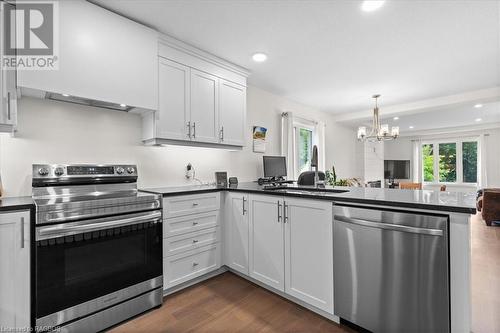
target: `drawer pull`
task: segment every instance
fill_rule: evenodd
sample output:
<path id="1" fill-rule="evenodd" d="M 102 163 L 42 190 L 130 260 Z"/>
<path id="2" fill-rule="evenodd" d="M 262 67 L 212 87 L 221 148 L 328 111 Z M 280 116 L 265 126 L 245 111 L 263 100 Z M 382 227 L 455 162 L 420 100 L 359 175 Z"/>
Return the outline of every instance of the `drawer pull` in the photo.
<path id="1" fill-rule="evenodd" d="M 198 240 L 194 239 L 193 242 L 194 243 L 198 243 Z"/>
<path id="2" fill-rule="evenodd" d="M 198 224 L 198 222 L 193 222 L 193 226 L 199 225 Z"/>
<path id="3" fill-rule="evenodd" d="M 191 205 L 195 206 L 198 206 L 198 203 L 194 203 Z"/>
<path id="4" fill-rule="evenodd" d="M 193 266 L 195 267 L 199 265 L 197 262 L 193 262 Z"/>

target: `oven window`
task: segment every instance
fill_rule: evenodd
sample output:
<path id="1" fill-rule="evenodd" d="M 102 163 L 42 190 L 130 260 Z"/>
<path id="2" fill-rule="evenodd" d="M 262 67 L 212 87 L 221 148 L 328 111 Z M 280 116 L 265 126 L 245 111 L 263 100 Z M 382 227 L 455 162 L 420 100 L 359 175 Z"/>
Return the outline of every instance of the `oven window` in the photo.
<path id="1" fill-rule="evenodd" d="M 162 275 L 161 223 L 144 223 L 47 240 L 37 241 L 37 319 L 44 316 L 136 284 Z"/>

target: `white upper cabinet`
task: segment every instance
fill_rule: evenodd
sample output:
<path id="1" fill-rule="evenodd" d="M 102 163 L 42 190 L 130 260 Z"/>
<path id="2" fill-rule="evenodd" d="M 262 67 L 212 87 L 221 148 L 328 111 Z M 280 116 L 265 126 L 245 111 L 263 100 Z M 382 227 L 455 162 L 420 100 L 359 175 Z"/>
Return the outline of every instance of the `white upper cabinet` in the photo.
<path id="1" fill-rule="evenodd" d="M 285 292 L 303 301 L 327 312 L 333 315 L 333 262 L 332 203 L 328 201 L 316 201 L 304 199 L 285 198 L 285 212 L 286 216 L 285 231 Z"/>
<path id="2" fill-rule="evenodd" d="M 176 140 L 181 140 L 190 139 L 189 118 L 190 120 L 190 100 L 189 96 L 190 86 L 190 68 L 168 60 L 160 57 L 159 64 L 159 110 L 154 115 L 157 119 L 157 124 L 158 136 Z"/>
<path id="3" fill-rule="evenodd" d="M 244 146 L 246 98 L 246 87 L 221 79 L 219 82 L 219 94 L 220 98 L 219 103 L 219 124 L 220 142 L 224 144 L 240 146 Z"/>
<path id="4" fill-rule="evenodd" d="M 219 85 L 219 81 L 217 77 L 192 69 L 191 72 L 191 124 L 192 128 L 191 135 L 192 140 L 200 142 L 213 143 L 218 142 L 218 105 L 219 101 L 218 97 Z"/>
<path id="5" fill-rule="evenodd" d="M 24 331 L 30 327 L 30 281 L 32 274 L 30 274 L 30 211 L 6 213 L 0 214 L 0 261 L 2 265 L 0 272 L 0 326 L 14 330 Z"/>
<path id="6" fill-rule="evenodd" d="M 229 148 L 244 146 L 244 140 L 246 113 L 246 78 L 249 73 L 244 69 L 181 42 L 162 37 L 159 43 L 159 107 L 156 113 L 143 113 L 143 141 L 147 144 L 173 144 Z M 180 120 L 184 120 L 182 128 Z"/>
<path id="7" fill-rule="evenodd" d="M 16 71 L 12 69 L 5 69 L 0 66 L 0 132 L 11 132 L 17 123 L 17 103 L 16 80 Z M 0 30 L 0 64 L 4 64 L 5 46 L 5 30 L 3 29 L 4 25 L 4 11 L 9 7 L 13 7 L 13 5 L 4 2 L 0 2 L 0 27 L 2 27 Z"/>
<path id="8" fill-rule="evenodd" d="M 76 1 L 59 1 L 59 70 L 20 70 L 18 74 L 18 86 L 33 89 L 38 91 L 62 94 L 111 103 L 124 104 L 142 109 L 158 110 L 158 53 L 157 32 L 112 12 L 83 0 Z"/>
<path id="9" fill-rule="evenodd" d="M 284 233 L 283 198 L 274 196 L 250 195 L 250 205 L 249 209 L 250 213 L 249 244 L 249 276 L 269 286 L 284 292 Z"/>

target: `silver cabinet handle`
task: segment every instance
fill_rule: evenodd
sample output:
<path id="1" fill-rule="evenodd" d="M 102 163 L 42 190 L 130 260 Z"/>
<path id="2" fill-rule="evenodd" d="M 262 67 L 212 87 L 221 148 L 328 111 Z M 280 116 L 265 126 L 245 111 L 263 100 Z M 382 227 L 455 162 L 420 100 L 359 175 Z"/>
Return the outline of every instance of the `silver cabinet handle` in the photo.
<path id="1" fill-rule="evenodd" d="M 188 130 L 188 133 L 187 135 L 190 139 L 191 137 L 191 123 L 189 120 L 186 125 Z"/>
<path id="2" fill-rule="evenodd" d="M 199 263 L 195 262 L 193 262 L 193 266 L 195 267 L 199 265 Z"/>
<path id="3" fill-rule="evenodd" d="M 193 203 L 192 206 L 196 207 L 197 205 L 198 207 L 198 203 Z"/>
<path id="4" fill-rule="evenodd" d="M 7 117 L 10 122 L 11 119 L 11 105 L 10 96 L 10 92 L 7 92 Z"/>
<path id="5" fill-rule="evenodd" d="M 283 208 L 284 223 L 287 223 L 288 219 L 288 204 L 287 206 L 286 201 L 284 201 Z"/>
<path id="6" fill-rule="evenodd" d="M 24 228 L 25 228 L 24 225 L 25 220 L 24 217 L 21 217 L 21 248 L 22 250 L 25 246 L 24 245 L 25 236 L 24 238 L 24 231 L 25 233 Z"/>
<path id="7" fill-rule="evenodd" d="M 193 242 L 194 243 L 198 243 L 198 240 L 194 239 Z"/>
<path id="8" fill-rule="evenodd" d="M 221 141 L 224 141 L 224 128 L 222 125 L 220 132 L 220 137 Z"/>
<path id="9" fill-rule="evenodd" d="M 346 216 L 335 215 L 333 220 L 338 221 L 368 227 L 390 230 L 405 232 L 419 234 L 423 234 L 437 236 L 443 236 L 443 230 L 439 229 L 433 229 L 413 227 L 403 225 L 384 223 L 346 217 Z"/>
<path id="10" fill-rule="evenodd" d="M 192 137 L 195 138 L 196 138 L 196 124 L 194 121 L 192 126 L 193 128 L 193 132 Z"/>
<path id="11" fill-rule="evenodd" d="M 282 217 L 281 214 L 281 206 L 282 206 L 279 200 L 277 201 L 278 217 L 278 223 L 281 222 Z"/>
<path id="12" fill-rule="evenodd" d="M 197 224 L 199 223 L 195 221 L 191 224 L 193 224 L 193 226 L 199 225 Z"/>
<path id="13" fill-rule="evenodd" d="M 244 196 L 242 199 L 242 214 L 245 215 L 247 211 L 246 210 L 245 205 L 246 199 Z"/>

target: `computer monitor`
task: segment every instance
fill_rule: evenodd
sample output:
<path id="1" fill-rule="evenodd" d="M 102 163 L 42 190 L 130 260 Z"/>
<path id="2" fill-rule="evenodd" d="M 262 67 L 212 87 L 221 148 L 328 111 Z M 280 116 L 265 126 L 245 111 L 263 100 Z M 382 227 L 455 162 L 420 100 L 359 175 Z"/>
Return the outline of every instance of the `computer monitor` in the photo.
<path id="1" fill-rule="evenodd" d="M 287 176 L 286 163 L 286 158 L 283 156 L 263 156 L 263 161 L 264 177 L 269 177 L 276 178 L 285 177 Z"/>

